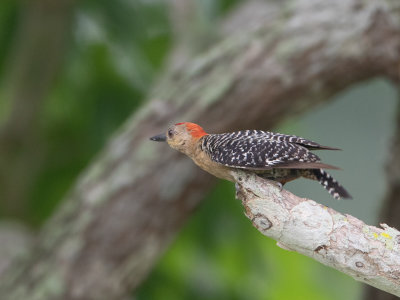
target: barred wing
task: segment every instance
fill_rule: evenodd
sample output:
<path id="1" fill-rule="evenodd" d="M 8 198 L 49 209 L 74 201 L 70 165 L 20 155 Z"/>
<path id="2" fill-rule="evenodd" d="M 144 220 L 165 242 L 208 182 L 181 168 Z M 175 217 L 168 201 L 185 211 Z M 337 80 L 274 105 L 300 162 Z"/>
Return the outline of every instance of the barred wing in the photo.
<path id="1" fill-rule="evenodd" d="M 215 134 L 204 136 L 202 143 L 202 147 L 209 155 L 212 160 L 223 165 L 236 168 L 259 169 L 284 168 L 325 168 L 336 169 L 336 167 L 329 165 L 320 162 L 320 158 L 308 149 L 336 149 L 323 146 L 316 143 L 299 137 L 279 134 L 255 130 L 249 130 L 238 132 L 219 134 Z"/>
<path id="2" fill-rule="evenodd" d="M 297 144 L 306 148 L 310 150 L 340 150 L 342 149 L 326 146 L 321 145 L 313 141 L 297 136 L 293 135 L 289 135 L 271 132 L 258 130 L 248 130 L 246 131 L 242 131 L 234 133 L 234 134 L 241 133 L 245 133 L 245 135 L 252 135 L 270 140 L 280 142 L 284 142 Z"/>

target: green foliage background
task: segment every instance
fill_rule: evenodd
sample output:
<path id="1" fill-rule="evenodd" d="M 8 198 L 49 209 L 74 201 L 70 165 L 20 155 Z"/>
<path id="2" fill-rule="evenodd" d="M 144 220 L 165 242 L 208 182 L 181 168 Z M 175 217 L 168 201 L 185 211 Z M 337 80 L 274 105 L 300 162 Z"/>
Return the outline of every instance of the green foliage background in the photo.
<path id="1" fill-rule="evenodd" d="M 62 67 L 41 109 L 39 127 L 42 161 L 27 201 L 28 213 L 24 221 L 34 228 L 38 228 L 49 217 L 78 176 L 101 149 L 115 130 L 142 104 L 154 81 L 162 71 L 163 63 L 173 42 L 171 25 L 169 23 L 166 3 L 162 1 L 86 0 L 76 2 L 72 33 Z M 230 183 L 222 182 L 210 194 L 155 268 L 146 282 L 135 294 L 136 299 L 343 299 L 358 299 L 360 292 L 359 286 L 355 281 L 308 258 L 278 248 L 272 240 L 264 237 L 254 229 L 243 214 L 241 204 L 234 198 L 234 188 Z M 19 22 L 23 15 L 24 2 L 4 0 L 0 2 L 0 96 L 4 94 L 8 67 L 13 64 L 12 53 Z M 197 0 L 198 14 L 194 21 L 198 30 L 211 30 L 221 17 L 239 2 L 231 0 Z M 307 135 L 307 121 L 293 120 L 285 125 L 284 132 Z M 12 104 L 3 95 L 0 100 L 0 122 L 4 121 Z M 7 211 L 1 211 L 1 219 L 7 219 Z M 315 185 L 309 190 L 319 188 Z"/>

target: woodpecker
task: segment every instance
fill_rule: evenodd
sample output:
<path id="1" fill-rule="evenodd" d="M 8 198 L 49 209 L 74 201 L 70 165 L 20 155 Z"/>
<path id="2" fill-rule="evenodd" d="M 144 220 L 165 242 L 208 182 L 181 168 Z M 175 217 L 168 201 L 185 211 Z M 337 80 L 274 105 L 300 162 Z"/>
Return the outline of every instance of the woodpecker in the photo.
<path id="1" fill-rule="evenodd" d="M 285 183 L 301 177 L 317 181 L 336 199 L 344 198 L 350 199 L 351 195 L 330 175 L 322 169 L 338 169 L 337 167 L 321 162 L 320 158 L 309 150 L 339 150 L 339 149 L 321 145 L 315 142 L 293 135 L 288 135 L 258 130 L 248 130 L 229 133 L 215 134 L 208 134 L 197 123 L 183 122 L 170 126 L 165 134 L 161 134 L 150 138 L 152 141 L 167 142 L 170 147 L 187 155 L 201 168 L 219 178 L 235 182 L 232 171 L 239 169 L 255 173 L 260 177 L 278 182 L 281 188 Z"/>

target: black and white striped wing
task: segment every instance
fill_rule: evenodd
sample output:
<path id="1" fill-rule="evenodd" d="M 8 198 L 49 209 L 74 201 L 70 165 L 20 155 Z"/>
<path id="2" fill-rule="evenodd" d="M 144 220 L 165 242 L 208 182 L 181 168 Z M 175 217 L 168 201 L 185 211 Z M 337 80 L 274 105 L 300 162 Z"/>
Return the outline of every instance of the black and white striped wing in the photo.
<path id="1" fill-rule="evenodd" d="M 223 165 L 236 168 L 259 169 L 282 168 L 335 168 L 335 167 L 321 163 L 319 157 L 307 149 L 307 145 L 311 148 L 317 148 L 319 144 L 294 136 L 276 135 L 273 133 L 255 130 L 242 131 L 230 133 L 208 135 L 203 138 L 202 147 L 209 155 L 212 160 Z"/>
<path id="2" fill-rule="evenodd" d="M 240 132 L 245 132 L 249 135 L 259 136 L 259 137 L 274 141 L 281 142 L 285 142 L 293 144 L 297 144 L 306 148 L 310 150 L 341 150 L 338 148 L 331 147 L 320 145 L 320 144 L 310 140 L 297 136 L 293 135 L 289 135 L 271 132 L 258 130 L 248 130 L 246 131 L 242 131 Z"/>

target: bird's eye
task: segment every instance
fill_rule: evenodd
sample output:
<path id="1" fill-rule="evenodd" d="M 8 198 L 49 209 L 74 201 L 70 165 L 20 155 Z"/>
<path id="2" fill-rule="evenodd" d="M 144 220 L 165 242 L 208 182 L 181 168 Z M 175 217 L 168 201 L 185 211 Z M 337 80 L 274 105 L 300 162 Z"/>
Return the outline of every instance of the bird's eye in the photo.
<path id="1" fill-rule="evenodd" d="M 171 129 L 169 129 L 168 132 L 168 137 L 171 138 L 172 138 L 173 134 L 173 130 Z"/>

